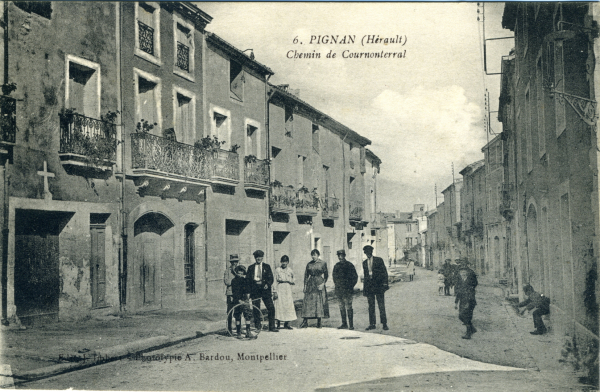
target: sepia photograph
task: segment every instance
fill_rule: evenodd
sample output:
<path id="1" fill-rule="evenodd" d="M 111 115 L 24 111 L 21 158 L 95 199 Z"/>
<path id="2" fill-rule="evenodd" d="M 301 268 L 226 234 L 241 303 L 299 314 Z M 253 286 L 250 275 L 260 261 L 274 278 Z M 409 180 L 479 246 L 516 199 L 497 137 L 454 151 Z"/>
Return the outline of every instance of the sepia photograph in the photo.
<path id="1" fill-rule="evenodd" d="M 600 73 L 594 68 L 600 57 L 600 2 L 374 2 L 4 1 L 0 3 L 0 201 L 0 288 L 0 388 L 29 390 L 150 391 L 336 391 L 598 391 L 599 387 L 598 259 L 600 254 L 600 143 L 598 136 Z"/>

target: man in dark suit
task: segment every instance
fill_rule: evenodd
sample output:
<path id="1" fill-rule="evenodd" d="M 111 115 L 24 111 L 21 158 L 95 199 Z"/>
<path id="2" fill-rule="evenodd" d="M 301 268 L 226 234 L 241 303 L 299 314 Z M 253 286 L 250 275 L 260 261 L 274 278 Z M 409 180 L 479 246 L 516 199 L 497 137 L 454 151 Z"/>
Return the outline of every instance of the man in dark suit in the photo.
<path id="1" fill-rule="evenodd" d="M 271 290 L 274 280 L 274 276 L 271 267 L 267 264 L 263 264 L 264 255 L 264 251 L 258 250 L 253 253 L 255 260 L 255 264 L 249 265 L 246 276 L 250 284 L 250 293 L 253 305 L 260 310 L 260 306 L 261 298 L 268 312 L 269 328 L 269 332 L 280 332 L 275 327 L 275 308 L 273 302 Z M 256 328 L 261 330 L 261 313 L 257 309 L 253 309 L 253 316 Z"/>
<path id="2" fill-rule="evenodd" d="M 355 268 L 353 264 L 345 259 L 346 254 L 344 249 L 337 251 L 338 261 L 334 267 L 332 275 L 335 287 L 335 293 L 338 299 L 341 314 L 342 324 L 338 329 L 354 329 L 353 322 L 353 317 L 352 298 L 354 287 L 359 279 Z M 348 318 L 348 322 L 346 321 L 346 317 Z"/>
<path id="3" fill-rule="evenodd" d="M 367 257 L 363 262 L 364 279 L 363 290 L 363 295 L 367 297 L 369 310 L 369 326 L 365 330 L 371 330 L 376 328 L 375 299 L 377 299 L 380 315 L 380 319 L 383 325 L 383 330 L 388 330 L 384 296 L 385 291 L 389 289 L 388 276 L 386 267 L 382 258 L 373 256 L 373 246 L 367 245 L 362 249 Z"/>

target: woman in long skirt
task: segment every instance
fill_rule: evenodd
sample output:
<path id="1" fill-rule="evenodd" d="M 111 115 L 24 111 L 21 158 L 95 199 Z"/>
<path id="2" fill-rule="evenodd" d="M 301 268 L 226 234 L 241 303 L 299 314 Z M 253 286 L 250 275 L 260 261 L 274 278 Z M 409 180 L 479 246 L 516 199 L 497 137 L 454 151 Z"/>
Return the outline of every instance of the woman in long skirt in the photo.
<path id="1" fill-rule="evenodd" d="M 327 264 L 319 259 L 320 253 L 316 248 L 310 252 L 312 259 L 307 265 L 304 278 L 304 297 L 302 313 L 303 321 L 300 328 L 305 328 L 308 326 L 307 319 L 312 318 L 317 318 L 317 328 L 321 328 L 321 318 L 329 318 L 329 311 L 325 284 L 328 278 Z"/>
<path id="2" fill-rule="evenodd" d="M 280 328 L 280 322 L 283 321 L 285 329 L 294 329 L 289 325 L 289 321 L 293 321 L 297 319 L 294 304 L 291 285 L 295 285 L 294 278 L 294 273 L 288 266 L 289 262 L 289 258 L 287 255 L 283 255 L 280 260 L 281 266 L 275 269 L 275 278 L 276 284 L 275 288 L 277 295 L 277 300 L 274 301 L 275 305 L 275 318 L 277 321 L 277 327 Z"/>

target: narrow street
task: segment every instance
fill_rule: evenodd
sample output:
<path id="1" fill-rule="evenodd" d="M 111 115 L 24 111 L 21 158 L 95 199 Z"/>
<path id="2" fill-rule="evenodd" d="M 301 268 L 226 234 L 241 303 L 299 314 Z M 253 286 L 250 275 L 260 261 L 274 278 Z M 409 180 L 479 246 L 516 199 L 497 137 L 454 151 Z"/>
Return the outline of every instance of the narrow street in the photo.
<path id="1" fill-rule="evenodd" d="M 544 347 L 544 341 L 553 337 L 534 337 L 526 332 L 531 326 L 530 315 L 517 319 L 494 293 L 494 288 L 480 285 L 474 319 L 478 331 L 471 340 L 460 339 L 464 331 L 454 309 L 454 297 L 438 296 L 435 272 L 418 269 L 415 281 L 394 283 L 386 296 L 386 301 L 390 330 L 383 332 L 380 323 L 374 332 L 365 332 L 367 317 L 366 299 L 362 296 L 354 299 L 356 331 L 336 330 L 340 323 L 337 303 L 331 306 L 331 318 L 326 320 L 322 329 L 312 327 L 275 333 L 262 332 L 256 341 L 241 341 L 224 335 L 214 334 L 130 359 L 125 359 L 31 383 L 19 384 L 18 388 L 36 389 L 123 390 L 213 390 L 224 391 L 255 390 L 260 385 L 261 390 L 306 390 L 331 389 L 347 391 L 428 390 L 512 390 L 549 391 L 581 390 L 567 368 L 557 362 L 540 362 L 538 353 L 531 354 L 534 347 Z"/>

